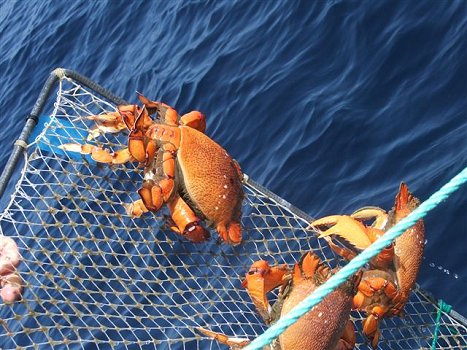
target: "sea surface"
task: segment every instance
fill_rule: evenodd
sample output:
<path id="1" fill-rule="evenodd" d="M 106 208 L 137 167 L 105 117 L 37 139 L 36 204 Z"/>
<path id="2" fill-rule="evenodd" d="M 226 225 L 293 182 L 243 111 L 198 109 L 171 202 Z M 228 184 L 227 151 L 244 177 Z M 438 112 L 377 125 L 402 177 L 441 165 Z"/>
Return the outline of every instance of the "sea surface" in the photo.
<path id="1" fill-rule="evenodd" d="M 26 1 L 0 0 L 0 170 L 4 168 L 15 141 L 49 73 L 57 67 L 72 69 L 94 80 L 126 100 L 136 102 L 135 90 L 174 106 L 182 113 L 196 108 L 207 115 L 207 134 L 224 146 L 249 176 L 314 217 L 338 213 L 350 213 L 361 206 L 374 205 L 390 210 L 401 180 L 407 182 L 412 192 L 423 201 L 467 166 L 467 1 L 461 1 L 143 1 Z M 425 254 L 418 283 L 437 298 L 442 298 L 467 317 L 467 189 L 466 185 L 431 212 L 425 218 L 426 234 Z"/>

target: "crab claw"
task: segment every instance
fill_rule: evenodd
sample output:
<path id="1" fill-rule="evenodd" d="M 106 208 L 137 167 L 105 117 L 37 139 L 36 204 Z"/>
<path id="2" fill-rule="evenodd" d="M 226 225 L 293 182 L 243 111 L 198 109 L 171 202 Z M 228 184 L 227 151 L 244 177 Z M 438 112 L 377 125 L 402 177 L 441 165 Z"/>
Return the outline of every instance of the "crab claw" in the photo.
<path id="1" fill-rule="evenodd" d="M 321 272 L 319 273 L 323 272 L 321 271 L 324 266 L 318 256 L 310 252 L 309 252 L 304 255 L 301 258 L 298 265 L 300 266 L 300 276 L 295 276 L 294 277 L 294 281 L 295 281 L 297 277 L 301 278 L 303 276 L 306 278 L 310 278 L 314 276 L 316 272 Z"/>
<path id="2" fill-rule="evenodd" d="M 125 204 L 124 206 L 126 210 L 127 215 L 131 216 L 133 218 L 138 218 L 142 216 L 145 213 L 149 212 L 149 211 L 146 207 L 141 199 L 139 199 L 129 204 Z"/>
<path id="3" fill-rule="evenodd" d="M 251 299 L 261 317 L 268 323 L 271 320 L 269 315 L 271 310 L 267 297 L 267 293 L 280 286 L 285 284 L 286 275 L 289 271 L 287 265 L 270 266 L 268 262 L 264 260 L 260 260 L 253 263 L 245 276 L 245 280 L 242 281 L 242 287 L 246 288 Z"/>
<path id="4" fill-rule="evenodd" d="M 95 138 L 102 134 L 109 133 L 117 133 L 123 130 L 127 129 L 126 125 L 124 124 L 119 112 L 109 112 L 109 113 L 97 115 L 93 115 L 86 117 L 86 119 L 94 121 L 97 125 L 91 129 L 86 140 L 90 141 Z"/>
<path id="5" fill-rule="evenodd" d="M 108 150 L 101 147 L 89 144 L 85 144 L 81 145 L 76 143 L 66 143 L 57 147 L 63 150 L 73 152 L 79 153 L 85 155 L 90 155 L 93 160 L 100 163 L 113 164 L 123 164 L 134 159 L 127 148 L 119 150 L 115 152 L 111 152 Z"/>
<path id="6" fill-rule="evenodd" d="M 210 236 L 208 231 L 201 225 L 201 221 L 192 210 L 189 206 L 180 196 L 177 195 L 167 203 L 171 216 L 170 220 L 172 223 L 171 228 L 172 230 L 181 234 L 189 240 L 196 243 L 206 241 Z"/>
<path id="7" fill-rule="evenodd" d="M 227 242 L 232 245 L 237 245 L 241 243 L 242 241 L 242 232 L 240 224 L 235 222 L 231 222 L 228 226 L 225 222 L 221 222 L 217 225 L 216 229 L 220 235 L 224 242 Z"/>
<path id="8" fill-rule="evenodd" d="M 380 318 L 384 315 L 384 309 L 379 306 L 374 306 L 371 313 L 363 322 L 363 331 L 369 340 L 373 349 L 376 349 L 380 338 L 381 332 L 380 333 L 379 322 Z"/>
<path id="9" fill-rule="evenodd" d="M 204 133 L 206 129 L 206 122 L 204 114 L 198 111 L 192 111 L 180 117 L 180 123 L 183 125 L 188 126 L 197 130 Z"/>
<path id="10" fill-rule="evenodd" d="M 223 344 L 227 345 L 231 347 L 231 349 L 239 349 L 248 345 L 250 342 L 248 339 L 244 338 L 228 337 L 228 336 L 221 333 L 211 331 L 207 329 L 200 327 L 196 327 L 196 330 L 203 334 L 204 335 L 214 339 Z"/>
<path id="11" fill-rule="evenodd" d="M 367 206 L 359 209 L 350 215 L 353 218 L 363 222 L 363 221 L 374 220 L 372 227 L 383 230 L 386 228 L 388 221 L 389 217 L 388 213 L 384 210 L 378 207 L 371 206 Z"/>
<path id="12" fill-rule="evenodd" d="M 342 237 L 358 249 L 362 250 L 368 247 L 372 243 L 367 234 L 367 229 L 364 224 L 349 216 L 343 215 L 332 215 L 334 216 L 329 216 L 316 220 L 310 224 L 309 228 L 314 228 L 321 231 L 319 238 L 335 235 Z"/>

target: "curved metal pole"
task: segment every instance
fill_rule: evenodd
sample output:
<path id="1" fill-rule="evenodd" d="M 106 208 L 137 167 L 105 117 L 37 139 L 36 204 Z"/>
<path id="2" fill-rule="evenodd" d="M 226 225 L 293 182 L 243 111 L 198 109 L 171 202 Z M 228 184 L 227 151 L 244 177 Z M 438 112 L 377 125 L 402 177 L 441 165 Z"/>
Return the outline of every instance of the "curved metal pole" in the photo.
<path id="1" fill-rule="evenodd" d="M 2 196 L 18 162 L 23 150 L 27 147 L 26 141 L 37 123 L 39 116 L 43 109 L 45 103 L 50 94 L 53 87 L 60 78 L 53 72 L 51 73 L 45 83 L 37 100 L 30 114 L 28 115 L 26 123 L 19 137 L 14 144 L 14 147 L 0 178 L 0 197 Z"/>
<path id="2" fill-rule="evenodd" d="M 13 150 L 0 177 L 0 198 L 2 197 L 6 189 L 8 183 L 15 169 L 21 155 L 27 147 L 27 139 L 36 125 L 46 103 L 51 94 L 52 90 L 58 81 L 67 77 L 89 88 L 118 105 L 121 104 L 128 104 L 128 102 L 120 98 L 90 79 L 74 71 L 62 68 L 58 68 L 51 72 L 51 73 L 43 86 L 38 98 L 35 103 L 30 114 L 28 115 L 26 123 L 18 139 L 15 141 Z"/>

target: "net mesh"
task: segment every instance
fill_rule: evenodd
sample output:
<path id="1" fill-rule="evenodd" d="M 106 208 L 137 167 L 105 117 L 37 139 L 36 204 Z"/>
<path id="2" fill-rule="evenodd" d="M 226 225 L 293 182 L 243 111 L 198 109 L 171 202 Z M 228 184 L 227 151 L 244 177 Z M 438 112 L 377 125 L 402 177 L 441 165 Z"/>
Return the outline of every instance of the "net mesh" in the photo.
<path id="1" fill-rule="evenodd" d="M 126 214 L 124 204 L 137 200 L 142 177 L 141 170 L 131 163 L 113 166 L 95 163 L 88 157 L 64 152 L 56 145 L 72 142 L 85 143 L 92 122 L 84 117 L 116 109 L 113 104 L 71 79 L 65 78 L 60 81 L 53 108 L 44 127 L 25 152 L 25 161 L 10 201 L 0 217 L 0 235 L 12 237 L 19 246 L 23 259 L 19 269 L 25 285 L 22 301 L 9 305 L 0 305 L 0 349 L 86 348 L 117 349 L 223 349 L 227 348 L 197 333 L 194 329 L 199 326 L 230 335 L 254 339 L 266 328 L 239 282 L 254 260 L 265 259 L 272 263 L 294 264 L 305 251 L 313 250 L 333 268 L 344 263 L 334 255 L 323 241 L 305 229 L 310 218 L 252 181 L 246 180 L 242 222 L 245 242 L 237 248 L 219 242 L 217 233 L 212 232 L 212 240 L 199 244 L 190 243 L 169 229 L 165 209 L 139 218 L 131 218 Z M 417 287 L 405 309 L 405 317 L 383 320 L 380 349 L 429 349 L 434 335 L 437 306 L 430 296 Z M 436 349 L 466 348 L 467 328 L 444 312 L 441 318 Z M 111 149 L 123 148 L 126 143 L 126 135 L 105 134 L 97 138 L 96 143 Z M 370 349 L 361 331 L 362 314 L 353 311 L 352 317 L 356 324 L 358 349 Z"/>

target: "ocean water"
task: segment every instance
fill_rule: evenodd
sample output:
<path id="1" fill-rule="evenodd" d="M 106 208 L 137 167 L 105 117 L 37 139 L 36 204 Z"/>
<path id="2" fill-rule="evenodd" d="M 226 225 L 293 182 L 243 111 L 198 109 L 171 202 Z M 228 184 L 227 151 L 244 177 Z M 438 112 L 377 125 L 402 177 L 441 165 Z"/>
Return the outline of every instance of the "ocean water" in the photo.
<path id="1" fill-rule="evenodd" d="M 405 181 L 418 198 L 425 200 L 467 165 L 467 3 L 463 1 L 169 1 L 26 1 L 0 0 L 0 105 L 2 125 L 0 129 L 0 170 L 4 168 L 13 145 L 49 73 L 56 67 L 70 68 L 89 77 L 123 98 L 136 102 L 135 90 L 171 104 L 181 112 L 198 109 L 207 114 L 207 134 L 224 146 L 249 176 L 314 217 L 349 212 L 368 204 L 390 209 L 400 182 Z M 436 297 L 444 299 L 463 315 L 467 316 L 467 189 L 465 185 L 426 217 L 426 249 L 418 283 Z"/>

